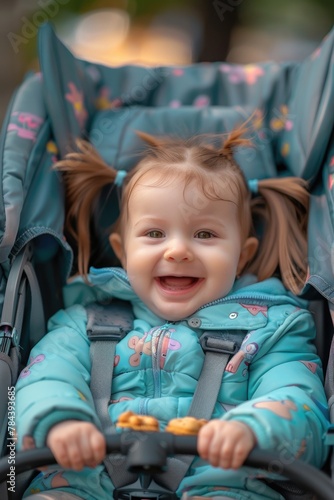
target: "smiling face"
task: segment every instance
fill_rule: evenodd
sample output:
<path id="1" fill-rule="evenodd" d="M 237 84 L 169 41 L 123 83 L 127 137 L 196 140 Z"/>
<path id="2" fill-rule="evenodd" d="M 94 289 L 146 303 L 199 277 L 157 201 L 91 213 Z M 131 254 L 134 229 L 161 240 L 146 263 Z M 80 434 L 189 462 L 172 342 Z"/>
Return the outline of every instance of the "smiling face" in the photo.
<path id="1" fill-rule="evenodd" d="M 158 185 L 145 177 L 133 188 L 128 203 L 127 218 L 121 223 L 125 226 L 121 232 L 122 237 L 114 232 L 110 239 L 113 247 L 127 273 L 133 289 L 145 304 L 158 316 L 170 321 L 177 321 L 188 317 L 203 305 L 226 295 L 231 290 L 237 273 L 241 271 L 247 261 L 253 254 L 257 246 L 255 238 L 242 239 L 236 200 L 227 185 L 223 189 L 223 199 L 210 199 L 204 196 L 202 191 L 193 183 L 186 185 L 179 178 L 163 185 Z"/>

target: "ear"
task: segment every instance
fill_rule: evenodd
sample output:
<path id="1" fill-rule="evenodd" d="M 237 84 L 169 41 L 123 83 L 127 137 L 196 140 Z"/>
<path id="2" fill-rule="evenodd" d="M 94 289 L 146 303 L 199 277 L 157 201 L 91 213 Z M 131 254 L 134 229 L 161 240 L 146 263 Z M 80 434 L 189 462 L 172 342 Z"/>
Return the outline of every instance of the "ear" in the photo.
<path id="1" fill-rule="evenodd" d="M 115 232 L 110 234 L 109 239 L 110 244 L 117 258 L 118 258 L 122 265 L 125 270 L 125 266 L 126 262 L 122 239 L 120 234 Z"/>
<path id="2" fill-rule="evenodd" d="M 240 275 L 247 264 L 255 255 L 257 251 L 259 243 L 258 239 L 254 237 L 250 237 L 248 238 L 247 238 L 241 250 L 241 252 L 237 269 L 237 274 Z"/>

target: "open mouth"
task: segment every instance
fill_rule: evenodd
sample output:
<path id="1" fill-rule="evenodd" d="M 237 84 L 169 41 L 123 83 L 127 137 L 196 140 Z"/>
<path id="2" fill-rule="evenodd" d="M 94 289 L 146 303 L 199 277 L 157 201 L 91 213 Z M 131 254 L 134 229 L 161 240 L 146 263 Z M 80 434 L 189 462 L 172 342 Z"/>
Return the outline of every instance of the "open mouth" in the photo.
<path id="1" fill-rule="evenodd" d="M 201 278 L 185 276 L 162 276 L 157 278 L 156 278 L 161 288 L 167 291 L 171 292 L 184 291 L 192 289 L 195 286 L 202 280 Z"/>

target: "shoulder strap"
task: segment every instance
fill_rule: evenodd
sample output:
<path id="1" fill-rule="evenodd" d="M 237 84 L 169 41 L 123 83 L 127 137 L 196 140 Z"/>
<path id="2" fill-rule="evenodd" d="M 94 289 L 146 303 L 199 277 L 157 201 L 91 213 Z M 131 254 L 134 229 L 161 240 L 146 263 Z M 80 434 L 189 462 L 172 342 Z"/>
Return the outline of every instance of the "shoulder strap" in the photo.
<path id="1" fill-rule="evenodd" d="M 87 334 L 90 341 L 91 341 L 90 352 L 91 361 L 92 365 L 90 386 L 97 412 L 104 432 L 110 431 L 112 426 L 108 411 L 108 405 L 111 393 L 115 352 L 117 343 L 132 329 L 134 316 L 132 311 L 132 307 L 130 303 L 122 300 L 114 300 L 106 304 L 92 303 L 86 307 L 87 313 Z"/>
<path id="2" fill-rule="evenodd" d="M 222 382 L 222 378 L 226 367 L 229 361 L 239 350 L 246 333 L 245 331 L 236 331 L 232 333 L 223 331 L 218 334 L 218 332 L 204 332 L 200 339 L 200 343 L 205 354 L 205 359 L 197 386 L 188 415 L 193 416 L 197 418 L 210 419 L 214 409 Z"/>
<path id="3" fill-rule="evenodd" d="M 132 328 L 134 317 L 131 304 L 122 300 L 114 299 L 106 304 L 96 303 L 92 303 L 86 307 L 87 313 L 87 335 L 91 342 L 90 349 L 91 367 L 91 382 L 90 386 L 94 401 L 95 407 L 101 423 L 104 432 L 108 433 L 115 431 L 108 412 L 108 407 L 111 394 L 116 345 Z M 132 483 L 137 480 L 137 475 L 129 472 L 126 467 L 125 458 L 121 456 L 109 456 L 104 459 L 104 464 L 109 475 L 115 487 L 116 488 Z"/>
<path id="4" fill-rule="evenodd" d="M 210 419 L 217 400 L 222 381 L 223 375 L 227 364 L 233 355 L 237 353 L 247 332 L 245 331 L 238 331 L 230 332 L 224 331 L 216 332 L 204 332 L 200 339 L 200 343 L 205 354 L 205 358 L 200 376 L 188 414 L 196 418 Z M 168 459 L 168 475 L 164 473 L 155 476 L 159 483 L 172 491 L 176 491 L 180 483 L 185 476 L 190 465 L 194 458 L 191 454 L 177 457 L 172 457 Z"/>

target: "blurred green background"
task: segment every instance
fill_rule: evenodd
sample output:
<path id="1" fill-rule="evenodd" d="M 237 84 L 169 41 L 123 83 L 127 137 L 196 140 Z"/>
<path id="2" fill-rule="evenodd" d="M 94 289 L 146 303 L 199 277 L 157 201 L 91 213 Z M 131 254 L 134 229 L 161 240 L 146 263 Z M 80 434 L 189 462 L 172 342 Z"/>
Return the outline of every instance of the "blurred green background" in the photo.
<path id="1" fill-rule="evenodd" d="M 250 63 L 271 60 L 301 60 L 313 51 L 332 27 L 334 18 L 334 0 L 163 0 L 0 0 L 1 51 L 0 92 L 0 119 L 2 120 L 12 93 L 22 80 L 26 72 L 38 69 L 37 42 L 38 27 L 44 22 L 49 21 L 53 23 L 58 34 L 69 48 L 79 57 L 111 65 L 134 63 L 150 65 L 171 64 L 188 64 L 201 61 L 227 61 L 235 63 Z"/>

